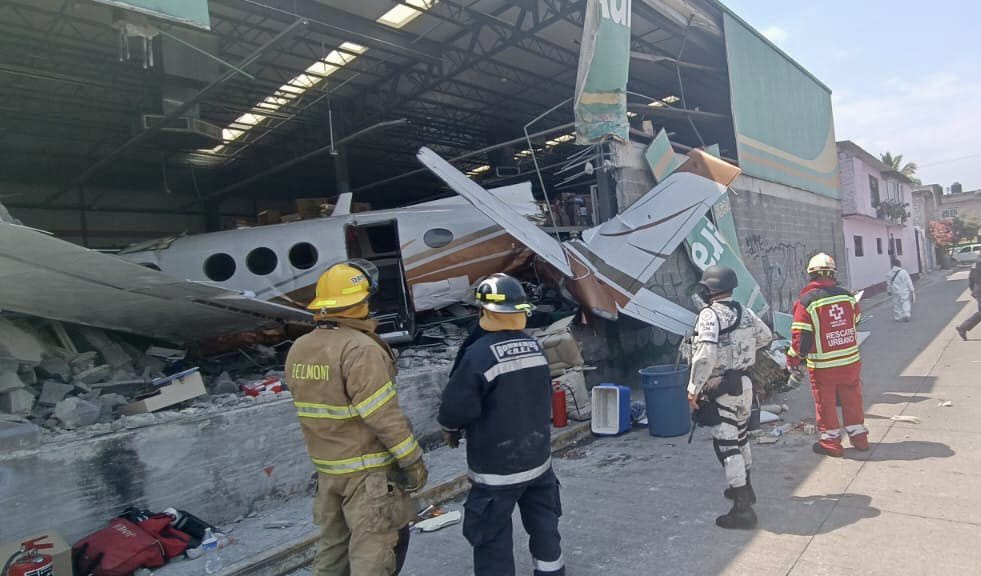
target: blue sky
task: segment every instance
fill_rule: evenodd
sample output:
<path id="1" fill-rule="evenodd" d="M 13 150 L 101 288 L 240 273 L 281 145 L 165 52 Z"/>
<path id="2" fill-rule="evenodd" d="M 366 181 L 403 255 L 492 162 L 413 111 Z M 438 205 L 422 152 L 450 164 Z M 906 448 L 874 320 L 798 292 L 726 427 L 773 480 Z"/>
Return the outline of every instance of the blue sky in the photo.
<path id="1" fill-rule="evenodd" d="M 888 150 L 920 165 L 918 176 L 926 183 L 938 183 L 946 187 L 956 180 L 962 183 L 966 190 L 981 189 L 981 44 L 977 28 L 981 22 L 981 2 L 940 0 L 923 3 L 906 0 L 819 0 L 807 2 L 799 0 L 723 0 L 728 6 L 831 88 L 836 120 L 836 138 L 852 140 L 876 155 Z"/>

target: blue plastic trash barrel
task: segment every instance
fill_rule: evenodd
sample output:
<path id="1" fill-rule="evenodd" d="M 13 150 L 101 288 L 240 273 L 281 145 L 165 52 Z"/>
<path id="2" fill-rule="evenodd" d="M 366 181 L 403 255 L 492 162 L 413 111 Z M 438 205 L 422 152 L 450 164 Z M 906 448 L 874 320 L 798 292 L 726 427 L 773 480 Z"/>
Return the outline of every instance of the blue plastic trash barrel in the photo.
<path id="1" fill-rule="evenodd" d="M 672 363 L 668 365 L 657 365 L 640 370 L 645 398 L 649 432 L 652 436 L 671 437 L 684 435 L 690 431 L 691 419 L 687 398 L 688 365 L 680 365 L 676 368 Z"/>

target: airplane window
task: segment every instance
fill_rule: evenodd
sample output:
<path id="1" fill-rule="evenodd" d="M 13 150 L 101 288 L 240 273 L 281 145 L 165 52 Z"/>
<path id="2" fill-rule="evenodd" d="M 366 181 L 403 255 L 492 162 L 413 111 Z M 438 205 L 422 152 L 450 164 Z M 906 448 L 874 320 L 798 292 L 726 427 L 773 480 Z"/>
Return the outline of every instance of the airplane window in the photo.
<path id="1" fill-rule="evenodd" d="M 441 228 L 435 228 L 427 231 L 424 235 L 424 243 L 431 248 L 441 248 L 452 242 L 454 238 L 453 233 L 449 230 Z"/>
<path id="2" fill-rule="evenodd" d="M 256 275 L 267 275 L 274 271 L 278 262 L 278 257 L 271 249 L 264 247 L 260 247 L 251 251 L 246 258 L 246 263 L 249 270 Z"/>
<path id="3" fill-rule="evenodd" d="M 292 265 L 297 269 L 306 270 L 315 266 L 318 260 L 318 253 L 316 249 L 312 244 L 306 242 L 302 242 L 294 245 L 289 252 L 289 259 Z"/>
<path id="4" fill-rule="evenodd" d="M 223 282 L 229 279 L 235 274 L 236 268 L 236 264 L 234 260 L 230 255 L 223 253 L 218 253 L 210 256 L 205 260 L 204 267 L 204 273 L 210 280 L 218 282 Z"/>

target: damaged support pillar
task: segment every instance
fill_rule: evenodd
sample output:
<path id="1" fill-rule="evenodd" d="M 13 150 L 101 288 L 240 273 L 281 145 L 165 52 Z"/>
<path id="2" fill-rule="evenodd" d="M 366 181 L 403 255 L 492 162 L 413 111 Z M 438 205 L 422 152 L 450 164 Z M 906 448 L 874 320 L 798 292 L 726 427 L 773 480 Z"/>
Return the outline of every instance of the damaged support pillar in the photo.
<path id="1" fill-rule="evenodd" d="M 596 199 L 598 214 L 598 223 L 606 222 L 618 214 L 617 189 L 617 180 L 620 170 L 616 168 L 604 169 L 604 158 L 609 156 L 608 152 L 610 144 L 604 143 L 597 147 L 597 155 L 594 165 L 599 168 L 596 172 L 597 178 Z"/>

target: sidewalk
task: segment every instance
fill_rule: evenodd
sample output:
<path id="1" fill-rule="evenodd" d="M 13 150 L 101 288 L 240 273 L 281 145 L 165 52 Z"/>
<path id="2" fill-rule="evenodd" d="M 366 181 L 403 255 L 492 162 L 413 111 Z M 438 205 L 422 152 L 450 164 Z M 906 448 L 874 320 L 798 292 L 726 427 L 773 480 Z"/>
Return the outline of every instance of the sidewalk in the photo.
<path id="1" fill-rule="evenodd" d="M 277 576 L 291 572 L 310 563 L 314 555 L 318 531 L 312 520 L 312 498 L 308 496 L 296 496 L 280 506 L 258 513 L 253 516 L 219 528 L 234 538 L 234 543 L 223 550 L 222 558 L 225 567 L 219 576 Z M 465 449 L 452 450 L 446 446 L 424 454 L 429 471 L 428 487 L 414 499 L 419 510 L 433 503 L 446 502 L 458 497 L 469 489 L 466 473 Z M 579 423 L 571 422 L 567 428 L 553 429 L 553 450 L 561 450 L 575 444 L 590 434 L 589 422 Z M 179 559 L 155 571 L 155 576 L 199 576 L 203 571 L 203 561 Z"/>
<path id="2" fill-rule="evenodd" d="M 793 431 L 772 445 L 754 445 L 753 481 L 759 498 L 760 529 L 750 532 L 726 532 L 714 526 L 714 518 L 729 508 L 721 493 L 725 483 L 706 430 L 700 428 L 691 447 L 684 438 L 654 439 L 640 429 L 620 438 L 605 439 L 571 450 L 555 461 L 556 472 L 563 484 L 563 544 L 569 575 L 802 575 L 974 574 L 981 562 L 981 493 L 976 488 L 981 469 L 981 433 L 974 422 L 981 420 L 977 372 L 981 365 L 981 340 L 961 342 L 952 327 L 969 313 L 965 272 L 943 273 L 934 282 L 918 284 L 918 300 L 911 323 L 894 323 L 889 314 L 875 314 L 866 322 L 873 335 L 862 348 L 868 425 L 875 445 L 867 454 L 848 449 L 844 459 L 823 458 L 811 452 L 815 437 Z M 413 538 L 403 576 L 470 575 L 471 551 L 457 526 Z M 802 387 L 779 400 L 790 404 L 789 423 L 814 416 L 809 390 Z M 518 573 L 531 573 L 526 539 L 515 517 L 515 551 Z M 894 415 L 919 416 L 921 424 L 894 422 Z M 937 406 L 939 401 L 952 401 L 952 407 Z"/>

